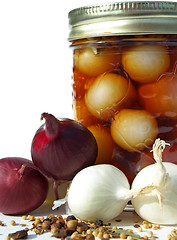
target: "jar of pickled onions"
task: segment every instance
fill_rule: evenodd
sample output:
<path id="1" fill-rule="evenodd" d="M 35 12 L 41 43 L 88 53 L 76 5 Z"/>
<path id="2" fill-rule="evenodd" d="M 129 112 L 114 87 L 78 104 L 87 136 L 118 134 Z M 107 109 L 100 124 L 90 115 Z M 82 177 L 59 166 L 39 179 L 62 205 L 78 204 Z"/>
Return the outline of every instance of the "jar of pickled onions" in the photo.
<path id="1" fill-rule="evenodd" d="M 145 166 L 154 162 L 151 150 L 156 137 L 162 139 L 171 144 L 165 150 L 163 154 L 163 160 L 172 162 L 177 164 L 177 1 L 152 1 L 131 1 L 117 2 L 83 7 L 72 10 L 69 14 L 69 20 L 71 28 L 69 38 L 73 52 L 73 104 L 74 118 L 88 128 L 96 138 L 98 146 L 98 155 L 95 164 L 107 163 L 112 164 L 122 170 L 126 175 L 131 183 L 136 174 Z"/>

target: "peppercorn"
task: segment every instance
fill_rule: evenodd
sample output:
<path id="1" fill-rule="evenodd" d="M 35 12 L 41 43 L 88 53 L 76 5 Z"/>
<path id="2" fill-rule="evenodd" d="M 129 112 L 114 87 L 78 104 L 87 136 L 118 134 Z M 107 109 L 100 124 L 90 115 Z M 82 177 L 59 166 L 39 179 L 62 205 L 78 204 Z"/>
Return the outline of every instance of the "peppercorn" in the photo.
<path id="1" fill-rule="evenodd" d="M 53 235 L 54 237 L 59 238 L 66 238 L 67 237 L 66 230 L 65 229 L 61 229 L 60 231 L 59 229 L 59 232 Z"/>
<path id="2" fill-rule="evenodd" d="M 59 224 L 59 228 L 64 227 L 65 223 L 65 222 L 63 218 L 60 218 L 56 220 L 56 223 Z"/>
<path id="3" fill-rule="evenodd" d="M 67 227 L 70 229 L 76 229 L 78 224 L 78 221 L 76 220 L 69 220 L 67 223 Z"/>
<path id="4" fill-rule="evenodd" d="M 95 223 L 96 226 L 103 226 L 103 221 L 101 220 L 96 220 Z"/>
<path id="5" fill-rule="evenodd" d="M 56 223 L 52 223 L 50 226 L 51 229 L 55 227 L 59 229 L 60 229 L 60 225 L 59 224 L 55 222 Z"/>
<path id="6" fill-rule="evenodd" d="M 50 228 L 51 222 L 48 220 L 44 220 L 42 223 L 42 229 L 44 230 L 48 230 Z"/>
<path id="7" fill-rule="evenodd" d="M 48 214 L 47 218 L 51 219 L 51 218 L 55 217 L 54 214 Z"/>
<path id="8" fill-rule="evenodd" d="M 75 216 L 73 215 L 69 215 L 68 217 L 67 215 L 66 221 L 72 220 L 76 220 Z"/>
<path id="9" fill-rule="evenodd" d="M 49 218 L 52 224 L 53 223 L 54 223 L 58 220 L 57 217 L 52 217 L 50 218 Z"/>
<path id="10" fill-rule="evenodd" d="M 51 230 L 51 232 L 53 235 L 58 234 L 59 230 L 57 227 L 52 227 Z"/>
<path id="11" fill-rule="evenodd" d="M 89 225 L 82 221 L 79 222 L 78 220 L 78 226 L 82 227 L 83 229 L 83 231 L 87 231 L 89 227 L 87 226 Z"/>

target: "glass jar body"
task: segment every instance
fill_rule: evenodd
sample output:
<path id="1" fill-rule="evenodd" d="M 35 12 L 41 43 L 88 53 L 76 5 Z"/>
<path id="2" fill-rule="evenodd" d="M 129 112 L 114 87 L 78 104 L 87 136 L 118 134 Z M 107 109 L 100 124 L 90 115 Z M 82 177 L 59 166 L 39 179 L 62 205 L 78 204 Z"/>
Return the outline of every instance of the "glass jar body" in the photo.
<path id="1" fill-rule="evenodd" d="M 166 148 L 163 155 L 163 161 L 169 161 L 177 163 L 177 65 L 177 35 L 140 35 L 138 36 L 125 36 L 101 37 L 77 40 L 73 41 L 71 46 L 73 50 L 73 104 L 74 118 L 87 127 L 92 132 L 96 139 L 98 144 L 98 156 L 95 164 L 106 163 L 113 164 L 125 173 L 131 183 L 136 174 L 144 167 L 149 164 L 154 163 L 153 157 L 150 151 L 156 138 L 162 139 L 171 144 Z"/>

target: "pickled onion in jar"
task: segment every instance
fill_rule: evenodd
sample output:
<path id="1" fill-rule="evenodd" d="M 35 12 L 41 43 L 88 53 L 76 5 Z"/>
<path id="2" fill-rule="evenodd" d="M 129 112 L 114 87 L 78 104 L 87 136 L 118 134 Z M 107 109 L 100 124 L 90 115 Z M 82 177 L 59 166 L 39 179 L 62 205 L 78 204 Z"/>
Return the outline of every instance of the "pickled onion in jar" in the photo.
<path id="1" fill-rule="evenodd" d="M 137 151 L 142 150 L 147 147 L 151 145 L 152 145 L 156 138 L 158 133 L 158 127 L 156 119 L 148 112 L 144 110 L 124 109 L 122 109 L 114 118 L 111 125 L 111 134 L 113 138 L 114 141 L 121 147 L 129 151 Z"/>
<path id="2" fill-rule="evenodd" d="M 98 125 L 92 125 L 87 128 L 91 131 L 95 138 L 97 142 L 98 148 L 98 152 L 97 157 L 95 163 L 96 164 L 111 164 L 112 162 L 112 156 L 115 145 L 115 144 L 110 134 L 110 133 L 109 129 L 101 125 L 100 125 L 96 124 Z"/>
<path id="3" fill-rule="evenodd" d="M 170 64 L 170 58 L 167 50 L 165 47 L 156 45 L 136 45 L 138 46 L 133 46 L 129 48 L 123 53 L 122 58 L 122 63 L 125 70 L 130 76 L 135 81 L 143 83 L 147 83 L 155 81 L 162 73 L 168 71 Z"/>
<path id="4" fill-rule="evenodd" d="M 116 49 L 112 48 L 107 49 L 99 48 L 79 48 L 81 49 L 76 49 L 74 55 L 74 65 L 76 69 L 80 72 L 92 77 L 95 77 L 114 68 L 114 66 L 120 62 L 120 50 L 118 51 L 116 47 Z"/>
<path id="5" fill-rule="evenodd" d="M 162 75 L 157 82 L 149 84 L 146 84 L 139 87 L 139 96 L 146 110 L 150 111 L 151 113 L 157 117 L 166 117 L 174 119 L 177 119 L 177 75 L 172 73 Z"/>
<path id="6" fill-rule="evenodd" d="M 85 102 L 88 109 L 91 113 L 92 114 L 97 117 L 104 120 L 111 119 L 114 115 L 116 111 L 126 106 L 130 106 L 131 105 L 133 100 L 135 99 L 136 93 L 135 89 L 131 82 L 126 78 L 118 74 L 112 73 L 107 73 L 101 75 L 97 78 L 95 80 L 88 90 L 85 96 Z"/>

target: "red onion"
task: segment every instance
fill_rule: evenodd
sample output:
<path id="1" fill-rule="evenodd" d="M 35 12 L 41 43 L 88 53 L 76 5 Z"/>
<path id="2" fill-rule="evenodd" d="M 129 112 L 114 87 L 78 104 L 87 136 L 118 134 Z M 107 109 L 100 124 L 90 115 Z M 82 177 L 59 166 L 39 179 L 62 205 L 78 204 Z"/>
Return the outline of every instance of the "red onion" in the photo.
<path id="1" fill-rule="evenodd" d="M 22 158 L 8 157 L 10 158 L 6 158 L 0 159 L 0 212 L 11 215 L 24 214 L 33 210 L 39 207 L 43 203 L 46 198 L 48 190 L 48 181 L 38 170 L 34 169 L 34 164 L 29 160 Z"/>
<path id="2" fill-rule="evenodd" d="M 76 173 L 82 169 L 94 163 L 96 159 L 97 155 L 97 144 L 95 139 L 91 132 L 87 128 L 81 124 L 73 120 L 64 118 L 60 119 L 55 118 L 52 114 L 44 113 L 41 115 L 41 119 L 45 118 L 45 123 L 39 128 L 34 137 L 32 143 L 31 153 L 34 164 L 41 170 L 43 174 L 52 179 L 56 182 L 58 180 L 72 180 Z M 57 193 L 56 194 L 56 198 L 58 198 Z"/>

